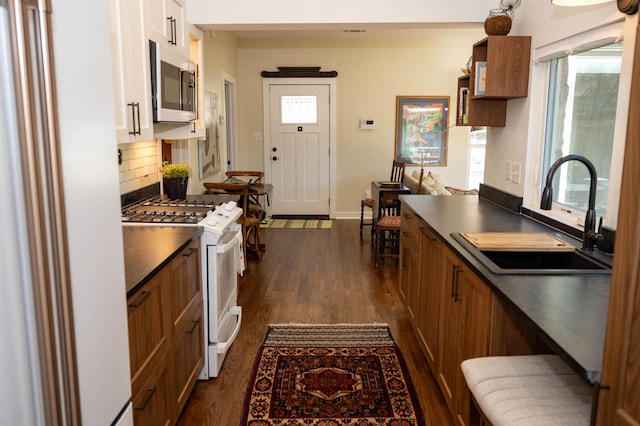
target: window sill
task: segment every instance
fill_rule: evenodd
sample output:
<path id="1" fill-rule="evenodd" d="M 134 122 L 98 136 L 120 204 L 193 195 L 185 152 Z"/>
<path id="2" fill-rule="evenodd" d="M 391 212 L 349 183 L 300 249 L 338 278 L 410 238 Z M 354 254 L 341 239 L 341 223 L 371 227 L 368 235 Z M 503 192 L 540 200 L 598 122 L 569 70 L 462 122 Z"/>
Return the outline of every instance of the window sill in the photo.
<path id="1" fill-rule="evenodd" d="M 562 216 L 549 211 L 543 210 L 529 206 L 522 206 L 520 211 L 521 215 L 525 216 L 542 223 L 579 240 L 582 241 L 583 231 L 583 223 L 576 223 L 576 218 L 573 216 Z M 615 230 L 603 226 L 602 233 L 605 240 L 597 246 L 599 249 L 607 253 L 612 254 L 615 240 Z"/>

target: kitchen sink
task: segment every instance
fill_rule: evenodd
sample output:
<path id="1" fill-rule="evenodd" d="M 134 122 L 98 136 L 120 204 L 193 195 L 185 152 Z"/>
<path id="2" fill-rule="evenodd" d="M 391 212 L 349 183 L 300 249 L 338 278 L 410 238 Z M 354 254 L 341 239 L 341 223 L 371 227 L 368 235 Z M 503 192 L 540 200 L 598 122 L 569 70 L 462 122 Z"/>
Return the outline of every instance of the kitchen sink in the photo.
<path id="1" fill-rule="evenodd" d="M 460 243 L 476 258 L 492 272 L 496 274 L 536 275 L 610 275 L 611 271 L 610 266 L 584 253 L 580 250 L 555 252 L 551 251 L 536 251 L 480 250 L 471 244 L 463 237 L 457 233 L 452 233 L 451 236 Z"/>

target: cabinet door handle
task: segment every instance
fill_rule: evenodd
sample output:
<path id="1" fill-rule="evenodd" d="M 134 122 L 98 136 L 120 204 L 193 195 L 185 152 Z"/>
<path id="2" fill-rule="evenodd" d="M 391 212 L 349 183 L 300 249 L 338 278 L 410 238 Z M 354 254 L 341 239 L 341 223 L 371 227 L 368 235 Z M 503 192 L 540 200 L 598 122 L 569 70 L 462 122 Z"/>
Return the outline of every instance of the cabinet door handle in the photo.
<path id="1" fill-rule="evenodd" d="M 188 334 L 192 334 L 198 326 L 199 325 L 199 321 L 192 321 L 192 327 L 188 330 L 185 332 Z"/>
<path id="2" fill-rule="evenodd" d="M 127 134 L 134 135 L 141 135 L 140 116 L 139 107 L 139 103 L 135 102 L 131 102 L 133 103 L 128 103 L 127 106 L 131 107 L 132 117 L 132 128 L 134 129 Z M 137 111 L 137 116 L 136 114 Z"/>
<path id="3" fill-rule="evenodd" d="M 175 17 L 172 21 L 173 29 L 173 44 L 176 45 L 177 45 L 177 20 Z"/>
<path id="4" fill-rule="evenodd" d="M 407 253 L 408 249 L 404 247 L 403 247 L 402 266 L 403 269 L 406 270 L 408 269 L 407 257 Z"/>
<path id="5" fill-rule="evenodd" d="M 455 298 L 455 287 L 456 283 L 455 282 L 457 278 L 457 271 L 458 267 L 457 265 L 453 265 L 452 269 L 451 284 L 451 298 Z"/>
<path id="6" fill-rule="evenodd" d="M 132 302 L 128 304 L 129 307 L 136 308 L 140 306 L 143 302 L 150 294 L 150 292 L 148 291 L 142 291 L 140 296 L 136 301 L 132 301 Z"/>
<path id="7" fill-rule="evenodd" d="M 165 18 L 169 21 L 170 27 L 170 35 L 169 44 L 173 45 L 177 45 L 177 33 L 176 26 L 177 28 L 176 22 L 177 22 L 176 18 L 171 17 L 167 17 L 169 18 Z"/>
<path id="8" fill-rule="evenodd" d="M 196 248 L 190 248 L 188 251 L 188 252 L 181 254 L 185 257 L 188 257 L 192 255 L 196 250 Z"/>
<path id="9" fill-rule="evenodd" d="M 196 133 L 196 123 L 194 122 L 192 122 L 192 128 L 191 133 Z"/>
<path id="10" fill-rule="evenodd" d="M 144 410 L 151 399 L 156 390 L 156 386 L 152 388 L 146 390 L 147 393 L 144 399 L 141 403 L 141 405 L 135 407 L 135 410 L 139 411 L 143 411 Z"/>
<path id="11" fill-rule="evenodd" d="M 172 16 L 166 18 L 169 22 L 170 28 L 169 26 L 170 33 L 170 37 L 168 41 L 170 45 L 175 45 L 177 44 L 174 36 L 175 32 L 175 20 Z"/>
<path id="12" fill-rule="evenodd" d="M 459 302 L 463 301 L 459 294 L 459 275 L 465 272 L 463 270 L 461 267 L 457 266 L 456 265 L 455 280 L 454 301 L 455 302 Z"/>

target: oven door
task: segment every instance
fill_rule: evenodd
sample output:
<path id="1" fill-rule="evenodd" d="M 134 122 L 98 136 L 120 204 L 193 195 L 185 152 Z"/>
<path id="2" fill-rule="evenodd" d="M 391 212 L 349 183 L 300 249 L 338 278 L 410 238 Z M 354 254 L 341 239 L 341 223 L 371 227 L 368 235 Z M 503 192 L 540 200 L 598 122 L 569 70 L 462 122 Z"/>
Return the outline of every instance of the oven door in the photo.
<path id="1" fill-rule="evenodd" d="M 237 305 L 237 295 L 238 267 L 241 260 L 241 231 L 225 233 L 216 245 L 207 246 L 208 282 L 208 312 L 209 344 L 221 343 L 236 334 L 239 328 L 239 322 L 231 321 L 234 326 L 229 328 L 230 317 L 236 316 L 233 310 Z"/>

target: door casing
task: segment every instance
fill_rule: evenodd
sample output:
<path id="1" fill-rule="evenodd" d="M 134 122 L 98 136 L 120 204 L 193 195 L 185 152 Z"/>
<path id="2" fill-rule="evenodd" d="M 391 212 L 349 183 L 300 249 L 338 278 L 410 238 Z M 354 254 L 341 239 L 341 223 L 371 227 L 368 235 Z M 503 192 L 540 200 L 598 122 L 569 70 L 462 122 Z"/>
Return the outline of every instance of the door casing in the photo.
<path id="1" fill-rule="evenodd" d="M 329 85 L 329 147 L 330 151 L 329 176 L 329 214 L 332 219 L 336 217 L 336 151 L 336 121 L 337 117 L 336 108 L 336 88 L 337 82 L 335 78 L 263 78 L 263 131 L 264 139 L 263 152 L 265 179 L 268 183 L 271 183 L 272 164 L 271 159 L 271 134 L 270 86 L 275 85 Z M 269 206 L 267 207 L 267 214 L 271 214 Z"/>

